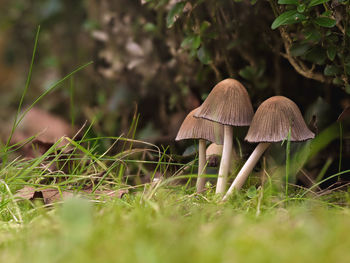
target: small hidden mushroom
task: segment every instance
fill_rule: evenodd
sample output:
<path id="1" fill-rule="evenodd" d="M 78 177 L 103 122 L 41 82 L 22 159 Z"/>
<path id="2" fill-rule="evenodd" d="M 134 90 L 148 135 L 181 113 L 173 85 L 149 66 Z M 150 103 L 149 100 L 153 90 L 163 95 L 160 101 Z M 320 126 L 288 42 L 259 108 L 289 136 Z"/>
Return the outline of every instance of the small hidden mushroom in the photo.
<path id="1" fill-rule="evenodd" d="M 247 134 L 245 140 L 252 143 L 259 143 L 240 171 L 224 197 L 223 200 L 225 200 L 233 193 L 234 189 L 238 190 L 242 187 L 248 176 L 264 152 L 272 142 L 280 142 L 286 139 L 289 133 L 289 129 L 291 132 L 290 141 L 305 141 L 314 138 L 314 133 L 311 132 L 307 126 L 297 105 L 291 100 L 282 96 L 274 96 L 263 102 L 258 108 L 254 116 Z"/>
<path id="2" fill-rule="evenodd" d="M 208 164 L 206 165 L 209 167 L 215 167 L 219 166 L 222 155 L 223 149 L 223 145 L 219 145 L 215 143 L 212 143 L 207 147 L 206 152 L 206 160 Z M 232 149 L 231 159 L 229 172 L 230 170 L 231 172 L 234 168 L 235 164 L 239 159 L 239 158 L 234 147 Z"/>
<path id="3" fill-rule="evenodd" d="M 198 176 L 197 180 L 196 187 L 197 192 L 201 192 L 204 190 L 205 182 L 205 177 L 202 176 L 204 173 L 206 161 L 206 140 L 209 141 L 214 142 L 217 144 L 223 144 L 223 126 L 217 123 L 209 121 L 204 119 L 194 118 L 194 114 L 200 109 L 200 107 L 191 111 L 186 117 L 181 126 L 175 139 L 177 141 L 187 139 L 199 139 L 199 153 Z"/>
<path id="4" fill-rule="evenodd" d="M 231 155 L 233 143 L 233 126 L 249 126 L 254 114 L 252 105 L 248 93 L 243 85 L 239 81 L 229 78 L 218 83 L 212 90 L 195 115 L 196 118 L 201 118 L 220 123 L 220 124 L 224 125 L 224 141 L 222 159 L 221 159 L 217 183 L 216 190 L 216 194 L 223 194 L 226 189 L 227 179 L 230 166 Z"/>
<path id="5" fill-rule="evenodd" d="M 206 151 L 206 161 L 208 162 L 208 166 L 211 167 L 217 167 L 220 162 L 222 154 L 223 149 L 223 145 L 219 145 L 215 143 L 211 143 L 207 148 Z"/>

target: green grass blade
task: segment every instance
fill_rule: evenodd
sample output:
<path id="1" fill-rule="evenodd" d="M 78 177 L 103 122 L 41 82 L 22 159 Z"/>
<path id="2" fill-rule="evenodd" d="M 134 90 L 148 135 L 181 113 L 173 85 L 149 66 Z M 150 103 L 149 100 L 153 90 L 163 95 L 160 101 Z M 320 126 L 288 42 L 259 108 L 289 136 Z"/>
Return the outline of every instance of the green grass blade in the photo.
<path id="1" fill-rule="evenodd" d="M 18 125 L 23 119 L 28 112 L 44 97 L 51 92 L 57 87 L 65 81 L 75 74 L 93 63 L 92 61 L 89 62 L 77 68 L 55 83 L 47 90 L 36 99 L 24 112 L 19 119 L 16 124 L 16 128 Z"/>
<path id="2" fill-rule="evenodd" d="M 17 112 L 15 116 L 15 119 L 13 123 L 9 138 L 8 139 L 5 146 L 5 153 L 7 148 L 12 138 L 14 132 L 17 126 L 18 126 L 17 121 L 19 115 L 23 104 L 24 98 L 27 93 L 31 81 L 33 65 L 34 65 L 35 57 L 37 49 L 38 42 L 40 31 L 40 24 L 37 29 L 36 35 L 35 38 L 31 61 L 27 78 L 24 90 L 21 97 L 18 107 Z"/>
<path id="3" fill-rule="evenodd" d="M 291 128 L 289 128 L 288 137 L 287 137 L 286 154 L 286 179 L 285 177 L 286 183 L 285 188 L 285 192 L 286 200 L 288 197 L 288 186 L 289 182 L 290 164 L 290 153 L 291 135 Z"/>

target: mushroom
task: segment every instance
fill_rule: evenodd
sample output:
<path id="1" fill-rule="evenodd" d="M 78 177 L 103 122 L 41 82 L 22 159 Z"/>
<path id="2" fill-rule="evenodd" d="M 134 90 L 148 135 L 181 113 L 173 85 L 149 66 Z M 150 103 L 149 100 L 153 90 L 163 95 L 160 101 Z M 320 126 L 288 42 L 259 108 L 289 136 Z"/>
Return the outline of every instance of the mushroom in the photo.
<path id="1" fill-rule="evenodd" d="M 224 197 L 223 200 L 226 200 L 232 193 L 234 189 L 239 190 L 242 186 L 250 173 L 264 152 L 272 142 L 279 142 L 286 139 L 291 130 L 290 141 L 303 141 L 314 138 L 314 134 L 308 128 L 297 105 L 291 100 L 282 96 L 275 96 L 268 99 L 261 104 L 257 110 L 254 116 L 247 134 L 245 140 L 252 143 L 259 143 L 240 171 Z"/>
<path id="2" fill-rule="evenodd" d="M 219 145 L 215 143 L 212 143 L 207 147 L 206 152 L 206 160 L 208 163 L 207 167 L 216 167 L 219 165 L 222 155 L 223 149 L 223 145 Z M 232 149 L 231 159 L 229 172 L 230 171 L 232 171 L 234 167 L 234 163 L 236 163 L 237 162 L 239 158 L 234 147 Z"/>
<path id="3" fill-rule="evenodd" d="M 191 111 L 186 117 L 181 126 L 175 139 L 177 141 L 187 139 L 199 139 L 199 153 L 198 176 L 196 186 L 197 192 L 201 192 L 204 190 L 205 178 L 201 175 L 203 175 L 206 162 L 206 140 L 219 144 L 223 144 L 223 126 L 217 123 L 209 121 L 204 119 L 194 118 L 193 116 L 200 108 L 200 107 Z"/>
<path id="4" fill-rule="evenodd" d="M 220 162 L 222 154 L 223 149 L 223 145 L 219 145 L 215 143 L 212 143 L 207 147 L 206 152 L 206 161 L 208 162 L 208 166 L 211 167 L 218 166 L 218 165 Z"/>
<path id="5" fill-rule="evenodd" d="M 229 78 L 220 82 L 215 86 L 201 106 L 199 111 L 193 116 L 200 118 L 208 119 L 208 120 L 220 123 L 224 125 L 224 139 L 223 152 L 221 161 L 219 171 L 216 189 L 216 194 L 222 194 L 226 191 L 227 178 L 230 166 L 231 155 L 233 143 L 233 126 L 248 126 L 250 123 L 254 114 L 252 105 L 248 94 L 244 86 L 239 81 Z"/>

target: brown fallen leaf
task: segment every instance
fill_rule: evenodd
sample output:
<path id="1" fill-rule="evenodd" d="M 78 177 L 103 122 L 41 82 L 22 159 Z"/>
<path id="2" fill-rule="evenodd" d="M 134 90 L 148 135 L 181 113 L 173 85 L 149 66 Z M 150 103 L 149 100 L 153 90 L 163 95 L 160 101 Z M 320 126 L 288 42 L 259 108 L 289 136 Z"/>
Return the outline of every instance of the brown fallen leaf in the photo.
<path id="1" fill-rule="evenodd" d="M 34 188 L 29 186 L 25 186 L 25 187 L 19 190 L 14 196 L 19 198 L 28 200 L 33 201 L 37 199 L 42 199 L 45 205 L 53 204 L 53 203 L 64 200 L 71 197 L 76 196 L 72 191 L 61 191 L 62 197 L 60 193 L 57 188 L 46 188 L 41 190 L 37 190 Z M 97 190 L 93 195 L 94 199 L 99 199 L 102 197 L 115 197 L 122 198 L 126 194 L 130 192 L 126 189 L 117 191 L 111 190 Z M 81 195 L 88 197 L 91 197 L 92 189 L 88 189 L 87 190 L 83 190 L 76 195 Z"/>
<path id="2" fill-rule="evenodd" d="M 73 147 L 69 145 L 69 141 L 65 138 L 74 136 L 75 130 L 67 121 L 62 118 L 37 107 L 33 107 L 24 117 L 15 131 L 11 140 L 11 144 L 23 143 L 29 139 L 34 137 L 35 139 L 23 145 L 18 150 L 25 158 L 34 158 L 42 155 L 59 140 L 58 148 L 65 146 L 67 147 L 62 148 L 65 152 L 73 148 Z M 11 127 L 7 127 L 5 132 L 2 136 L 2 140 L 6 141 L 11 131 Z"/>
<path id="3" fill-rule="evenodd" d="M 51 204 L 55 202 L 63 200 L 67 198 L 73 197 L 75 195 L 71 192 L 69 191 L 62 191 L 62 197 L 58 189 L 54 188 L 46 188 L 41 190 L 37 190 L 33 187 L 25 186 L 25 187 L 19 190 L 15 195 L 15 197 L 20 197 L 20 198 L 28 200 L 33 201 L 36 199 L 43 199 L 44 204 Z"/>
<path id="4" fill-rule="evenodd" d="M 30 200 L 34 197 L 35 189 L 32 187 L 28 186 L 24 186 L 22 189 L 18 190 L 14 196 L 17 197 L 19 197 L 23 199 Z"/>
<path id="5" fill-rule="evenodd" d="M 71 137 L 74 133 L 74 132 L 70 124 L 62 118 L 46 111 L 37 107 L 33 107 L 25 116 L 19 125 L 16 131 L 22 133 L 26 138 L 37 135 L 39 135 L 35 138 L 43 142 L 51 143 L 55 142 L 62 137 L 66 136 Z"/>

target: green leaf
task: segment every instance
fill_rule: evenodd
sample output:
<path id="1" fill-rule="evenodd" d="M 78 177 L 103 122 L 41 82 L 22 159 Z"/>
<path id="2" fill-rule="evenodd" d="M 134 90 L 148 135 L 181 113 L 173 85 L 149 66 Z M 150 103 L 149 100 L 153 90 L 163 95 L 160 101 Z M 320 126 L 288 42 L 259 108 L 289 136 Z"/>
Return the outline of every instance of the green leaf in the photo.
<path id="1" fill-rule="evenodd" d="M 304 31 L 305 39 L 309 41 L 316 42 L 316 43 L 320 41 L 322 36 L 321 37 L 321 33 L 317 30 L 313 28 L 311 29 L 309 28 Z"/>
<path id="2" fill-rule="evenodd" d="M 253 80 L 256 73 L 256 71 L 253 67 L 249 66 L 246 66 L 246 67 L 242 69 L 239 71 L 239 75 L 245 79 L 251 81 Z"/>
<path id="3" fill-rule="evenodd" d="M 328 10 L 324 12 L 320 15 L 324 16 L 329 17 L 332 15 L 332 11 L 330 10 Z"/>
<path id="4" fill-rule="evenodd" d="M 306 7 L 306 5 L 302 3 L 303 4 L 299 4 L 297 7 L 297 11 L 301 13 L 303 13 L 305 11 Z"/>
<path id="5" fill-rule="evenodd" d="M 254 186 L 250 186 L 247 190 L 246 194 L 248 198 L 252 199 L 252 198 L 256 197 L 258 192 L 257 191 L 256 187 Z"/>
<path id="6" fill-rule="evenodd" d="M 272 29 L 275 29 L 282 25 L 287 25 L 291 24 L 298 23 L 306 19 L 306 16 L 297 12 L 296 10 L 291 10 L 283 13 L 275 19 L 271 26 Z"/>
<path id="7" fill-rule="evenodd" d="M 200 28 L 200 32 L 201 34 L 204 33 L 205 30 L 210 27 L 211 23 L 210 25 L 210 22 L 207 21 L 203 21 L 201 24 Z"/>
<path id="8" fill-rule="evenodd" d="M 298 0 L 278 0 L 278 4 L 287 4 L 294 5 L 298 5 Z"/>
<path id="9" fill-rule="evenodd" d="M 335 43 L 339 41 L 339 37 L 334 33 L 332 34 L 327 37 L 327 41 Z"/>
<path id="10" fill-rule="evenodd" d="M 329 0 L 311 0 L 309 4 L 309 8 L 310 7 L 322 4 L 331 1 Z"/>
<path id="11" fill-rule="evenodd" d="M 195 36 L 193 35 L 187 37 L 182 41 L 181 46 L 181 48 L 185 48 L 191 46 L 193 42 Z"/>
<path id="12" fill-rule="evenodd" d="M 345 71 L 348 76 L 350 76 L 350 64 L 346 64 L 345 67 Z"/>
<path id="13" fill-rule="evenodd" d="M 346 30 L 346 34 L 349 38 L 350 36 L 350 32 L 349 28 L 350 30 L 349 26 L 348 29 Z"/>
<path id="14" fill-rule="evenodd" d="M 320 47 L 321 46 L 317 46 L 313 48 L 305 55 L 305 59 L 314 63 L 320 65 L 324 64 L 327 57 L 325 50 Z"/>
<path id="15" fill-rule="evenodd" d="M 192 35 L 187 37 L 182 41 L 181 46 L 181 48 L 185 48 L 198 49 L 201 43 L 201 37 L 198 35 Z"/>
<path id="16" fill-rule="evenodd" d="M 290 48 L 290 52 L 292 56 L 301 56 L 307 53 L 307 51 L 309 51 L 311 47 L 309 44 L 305 43 L 302 44 L 298 43 L 297 44 L 293 44 Z"/>
<path id="17" fill-rule="evenodd" d="M 332 46 L 330 46 L 327 50 L 327 54 L 328 58 L 332 61 L 335 59 L 336 53 L 337 52 L 336 47 Z"/>
<path id="18" fill-rule="evenodd" d="M 346 93 L 350 94 L 350 86 L 348 83 L 347 85 L 346 83 L 345 88 Z"/>
<path id="19" fill-rule="evenodd" d="M 169 28 L 171 28 L 179 16 L 183 11 L 184 7 L 186 3 L 187 2 L 179 2 L 175 4 L 169 12 L 166 19 L 168 29 Z"/>
<path id="20" fill-rule="evenodd" d="M 192 44 L 192 48 L 194 49 L 198 49 L 200 47 L 201 41 L 201 37 L 198 35 L 194 37 Z"/>
<path id="21" fill-rule="evenodd" d="M 245 79 L 251 81 L 257 80 L 258 79 L 262 77 L 265 71 L 265 64 L 263 63 L 259 65 L 254 67 L 250 66 L 247 66 L 243 68 L 239 71 L 239 75 Z M 261 83 L 261 81 L 258 82 Z"/>
<path id="22" fill-rule="evenodd" d="M 156 32 L 157 28 L 155 24 L 151 23 L 146 23 L 143 28 L 145 28 L 143 29 L 147 32 Z"/>
<path id="23" fill-rule="evenodd" d="M 340 86 L 344 84 L 344 82 L 341 78 L 337 77 L 333 79 L 332 82 L 334 85 Z"/>
<path id="24" fill-rule="evenodd" d="M 202 47 L 199 48 L 197 52 L 197 55 L 198 59 L 202 62 L 200 63 L 207 64 L 208 64 L 212 62 L 210 54 L 208 50 L 202 46 Z"/>
<path id="25" fill-rule="evenodd" d="M 324 75 L 327 76 L 334 76 L 340 73 L 341 73 L 341 69 L 339 67 L 332 65 L 326 65 L 326 67 L 324 69 Z"/>
<path id="26" fill-rule="evenodd" d="M 318 17 L 313 21 L 320 26 L 330 28 L 334 27 L 336 24 L 336 20 L 326 17 Z"/>
<path id="27" fill-rule="evenodd" d="M 344 59 L 344 63 L 348 65 L 350 65 L 350 54 L 349 54 L 344 57 L 345 56 L 341 57 Z"/>

